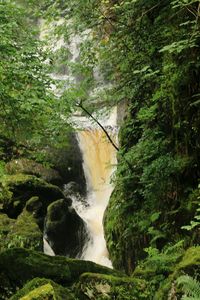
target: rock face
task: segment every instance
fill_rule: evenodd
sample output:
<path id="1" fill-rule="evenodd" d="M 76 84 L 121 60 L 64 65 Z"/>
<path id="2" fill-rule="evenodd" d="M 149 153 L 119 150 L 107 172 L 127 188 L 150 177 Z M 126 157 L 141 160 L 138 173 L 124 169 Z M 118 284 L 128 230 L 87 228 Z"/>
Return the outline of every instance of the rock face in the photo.
<path id="1" fill-rule="evenodd" d="M 47 240 L 49 243 L 55 254 L 61 255 L 65 255 L 71 257 L 75 257 L 81 254 L 84 243 L 86 237 L 86 233 L 85 224 L 72 207 L 69 207 L 67 199 L 61 199 L 54 202 L 48 206 L 45 225 L 45 235 L 47 235 Z"/>
<path id="2" fill-rule="evenodd" d="M 4 214 L 0 214 L 0 238 L 1 236 L 0 245 L 0 253 L 8 248 L 19 247 L 23 247 L 40 251 L 42 251 L 43 247 L 43 235 L 37 224 L 37 222 L 33 215 L 31 215 L 25 208 L 22 213 L 18 216 L 17 220 L 12 219 L 8 218 L 8 216 Z"/>
<path id="3" fill-rule="evenodd" d="M 58 171 L 54 170 L 55 169 L 45 167 L 41 164 L 29 159 L 25 158 L 20 158 L 22 159 L 16 159 L 11 161 L 6 164 L 6 170 L 8 174 L 13 175 L 21 173 L 30 175 L 34 175 L 46 181 L 46 182 L 59 185 L 62 181 L 62 179 Z"/>
<path id="4" fill-rule="evenodd" d="M 129 277 L 120 272 L 96 264 L 92 262 L 66 258 L 67 257 L 57 256 L 51 257 L 35 251 L 20 248 L 10 249 L 0 254 L 0 291 L 1 299 L 6 299 L 17 300 L 21 299 L 28 300 L 52 299 L 57 300 L 89 300 L 101 300 L 106 299 L 111 300 L 115 299 L 124 300 L 149 300 L 153 299 L 158 300 L 164 300 L 169 299 L 168 297 L 171 287 L 175 286 L 176 295 L 180 296 L 176 299 L 181 299 L 181 289 L 176 289 L 176 280 L 182 273 L 196 274 L 199 281 L 200 247 L 191 247 L 182 253 L 178 259 L 170 267 L 167 272 L 163 272 L 158 265 L 148 263 L 137 267 L 133 275 Z"/>
<path id="5" fill-rule="evenodd" d="M 41 202 L 42 206 L 40 210 L 40 214 L 44 216 L 46 212 L 47 206 L 54 201 L 61 198 L 64 198 L 64 196 L 60 189 L 56 185 L 49 184 L 45 181 L 32 175 L 16 174 L 18 175 L 14 175 L 6 176 L 3 183 L 2 182 L 2 187 L 4 190 L 5 197 L 2 200 L 2 212 L 6 213 L 10 218 L 16 218 L 22 211 L 25 206 L 27 201 L 32 197 L 37 196 Z"/>
<path id="6" fill-rule="evenodd" d="M 17 174 L 6 176 L 2 184 L 3 192 L 1 202 L 0 228 L 3 227 L 2 236 L 4 239 L 0 250 L 6 249 L 6 247 L 24 247 L 42 251 L 42 238 L 44 227 L 45 217 L 46 219 L 46 232 L 47 238 L 56 254 L 61 254 L 73 257 L 78 256 L 81 252 L 86 235 L 85 225 L 82 220 L 77 214 L 71 206 L 72 202 L 70 198 L 66 198 L 60 189 L 56 186 L 48 183 L 40 178 L 32 175 Z"/>
<path id="7" fill-rule="evenodd" d="M 81 152 L 78 145 L 77 139 L 75 134 L 71 132 L 67 135 L 68 144 L 67 146 L 60 149 L 56 149 L 52 148 L 47 149 L 47 155 L 50 162 L 59 173 L 63 179 L 63 183 L 67 183 L 71 181 L 73 181 L 77 183 L 80 187 L 81 192 L 85 195 L 86 189 L 86 182 L 84 173 L 82 165 L 82 161 L 83 161 Z"/>
<path id="8" fill-rule="evenodd" d="M 8 294 L 14 294 L 17 289 L 21 288 L 29 281 L 37 277 L 44 278 L 52 280 L 56 283 L 65 287 L 70 286 L 79 278 L 79 276 L 85 272 L 107 274 L 118 275 L 119 273 L 111 269 L 96 264 L 92 262 L 69 259 L 59 256 L 51 257 L 44 254 L 38 252 L 20 248 L 10 249 L 0 254 L 0 295 L 5 295 L 3 299 L 7 299 Z"/>
<path id="9" fill-rule="evenodd" d="M 147 281 L 137 278 L 131 278 L 125 277 L 122 273 L 120 277 L 118 276 L 101 274 L 85 273 L 80 276 L 79 281 L 75 284 L 76 290 L 75 288 L 75 293 L 78 299 L 86 300 L 105 299 L 111 300 L 114 299 L 118 299 L 125 300 L 123 299 L 139 300 L 148 299 L 149 293 L 145 290 L 147 286 Z"/>
<path id="10" fill-rule="evenodd" d="M 21 300 L 19 299 L 28 300 L 34 300 L 32 299 L 38 300 L 42 299 L 41 300 L 45 299 L 47 300 L 51 299 L 62 300 L 76 300 L 76 299 L 70 289 L 57 284 L 53 281 L 49 279 L 35 278 L 29 282 L 13 296 L 12 295 L 11 300 Z"/>

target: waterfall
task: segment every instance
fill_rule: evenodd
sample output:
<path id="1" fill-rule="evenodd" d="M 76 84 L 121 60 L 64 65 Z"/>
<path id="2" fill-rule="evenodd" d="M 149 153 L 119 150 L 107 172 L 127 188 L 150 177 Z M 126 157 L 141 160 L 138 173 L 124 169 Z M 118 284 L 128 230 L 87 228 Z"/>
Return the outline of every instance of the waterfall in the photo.
<path id="1" fill-rule="evenodd" d="M 116 151 L 112 145 L 108 140 L 102 129 L 90 126 L 78 131 L 77 136 L 79 144 L 83 157 L 83 167 L 85 174 L 87 186 L 87 193 L 86 206 L 75 200 L 73 204 L 77 212 L 86 223 L 88 227 L 89 235 L 89 240 L 85 246 L 81 258 L 85 260 L 90 260 L 106 266 L 111 267 L 112 265 L 108 257 L 108 253 L 104 236 L 103 223 L 102 225 L 104 212 L 107 206 L 113 187 L 110 181 L 116 164 Z M 116 135 L 114 124 L 110 124 L 110 127 L 105 127 L 114 141 L 116 139 Z"/>
<path id="2" fill-rule="evenodd" d="M 72 124 L 73 123 L 80 128 L 77 131 L 77 138 L 83 158 L 83 167 L 85 175 L 87 187 L 87 198 L 81 203 L 80 198 L 73 195 L 69 195 L 73 201 L 73 206 L 80 217 L 84 220 L 87 225 L 89 234 L 89 238 L 84 247 L 81 259 L 94 261 L 94 262 L 111 267 L 112 265 L 109 259 L 104 236 L 103 223 L 103 216 L 113 188 L 110 182 L 116 163 L 116 150 L 108 140 L 104 132 L 93 124 L 87 118 L 79 116 L 71 119 Z M 61 48 L 70 50 L 71 56 L 70 63 L 76 63 L 79 59 L 79 53 L 80 43 L 89 38 L 90 31 L 83 32 L 81 36 L 74 34 L 67 43 L 62 38 L 59 40 L 54 39 L 53 30 L 55 26 L 63 23 L 62 19 L 53 23 L 49 26 L 45 27 L 45 23 L 41 20 L 41 34 L 40 39 L 45 40 L 47 37 L 49 46 L 54 52 Z M 54 73 L 50 75 L 55 79 L 63 83 L 63 87 L 57 90 L 53 85 L 52 89 L 58 96 L 62 95 L 62 92 L 77 84 L 79 80 L 68 67 L 66 74 L 60 74 Z M 99 120 L 116 143 L 117 138 L 116 128 L 117 118 L 117 108 L 114 108 L 107 120 Z M 106 85 L 97 67 L 94 71 L 94 78 L 97 82 L 97 88 L 89 91 L 89 95 L 93 96 L 106 87 Z M 45 252 L 53 254 L 49 246 L 44 239 Z"/>

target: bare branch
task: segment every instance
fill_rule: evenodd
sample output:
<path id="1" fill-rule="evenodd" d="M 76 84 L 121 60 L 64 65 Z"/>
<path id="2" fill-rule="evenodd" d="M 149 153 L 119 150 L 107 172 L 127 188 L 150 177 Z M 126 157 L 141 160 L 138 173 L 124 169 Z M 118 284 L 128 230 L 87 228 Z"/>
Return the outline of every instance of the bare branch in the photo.
<path id="1" fill-rule="evenodd" d="M 110 136 L 107 131 L 103 126 L 89 111 L 82 105 L 82 101 L 79 101 L 81 102 L 76 105 L 78 106 L 97 123 L 101 129 L 102 129 L 109 141 L 116 150 L 119 151 L 119 149 L 114 142 Z"/>

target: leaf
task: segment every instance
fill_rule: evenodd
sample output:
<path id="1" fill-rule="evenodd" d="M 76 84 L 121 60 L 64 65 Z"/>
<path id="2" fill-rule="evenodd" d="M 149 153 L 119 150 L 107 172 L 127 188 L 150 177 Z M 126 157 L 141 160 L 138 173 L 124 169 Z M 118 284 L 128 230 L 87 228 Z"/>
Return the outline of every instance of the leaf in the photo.
<path id="1" fill-rule="evenodd" d="M 159 218 L 161 214 L 161 212 L 156 212 L 150 216 L 150 219 L 152 223 L 159 219 Z"/>

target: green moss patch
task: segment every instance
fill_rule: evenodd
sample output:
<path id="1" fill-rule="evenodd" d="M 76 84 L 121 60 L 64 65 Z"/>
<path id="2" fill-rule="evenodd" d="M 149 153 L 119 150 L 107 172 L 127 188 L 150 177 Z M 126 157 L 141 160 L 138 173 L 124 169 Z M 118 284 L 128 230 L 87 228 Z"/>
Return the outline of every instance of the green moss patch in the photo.
<path id="1" fill-rule="evenodd" d="M 5 276 L 5 278 L 8 278 L 10 283 L 16 288 L 21 288 L 26 282 L 31 280 L 36 277 L 51 279 L 57 283 L 62 285 L 66 287 L 70 285 L 78 279 L 80 275 L 86 272 L 95 273 L 107 274 L 112 275 L 119 275 L 120 273 L 106 267 L 101 266 L 92 262 L 73 259 L 69 259 L 65 257 L 59 256 L 52 257 L 38 252 L 26 249 L 20 248 L 14 248 L 6 251 L 0 254 L 0 269 Z"/>
<path id="2" fill-rule="evenodd" d="M 31 197 L 38 196 L 42 204 L 42 208 L 40 210 L 40 215 L 44 216 L 46 212 L 47 206 L 54 201 L 65 197 L 62 192 L 57 186 L 50 184 L 43 180 L 32 175 L 16 174 L 17 175 L 4 176 L 3 180 L 1 183 L 3 194 L 8 195 L 3 197 L 1 201 L 2 203 L 2 209 L 10 218 L 15 218 L 21 213 L 27 202 Z M 68 200 L 69 205 L 72 203 Z"/>
<path id="3" fill-rule="evenodd" d="M 44 298 L 40 298 L 42 299 L 46 299 L 45 297 L 47 297 L 49 292 L 50 296 L 57 300 L 74 300 L 75 298 L 73 294 L 70 290 L 70 289 L 62 287 L 62 286 L 57 284 L 53 281 L 48 279 L 42 278 L 35 278 L 29 282 L 13 296 L 12 296 L 10 300 L 30 299 L 34 299 L 29 297 L 38 297 L 37 299 L 42 296 Z M 44 293 L 47 292 L 46 294 Z"/>
<path id="4" fill-rule="evenodd" d="M 119 299 L 123 300 L 128 299 L 136 300 L 143 299 L 149 299 L 149 294 L 147 290 L 147 282 L 144 280 L 136 278 L 124 277 L 120 277 L 111 275 L 99 274 L 86 273 L 82 274 L 78 283 L 74 287 L 76 294 L 79 299 Z"/>

